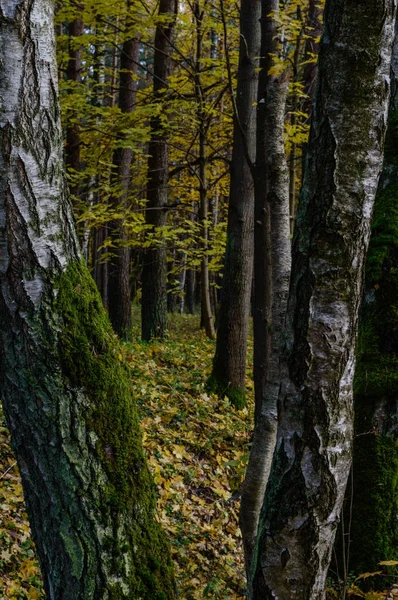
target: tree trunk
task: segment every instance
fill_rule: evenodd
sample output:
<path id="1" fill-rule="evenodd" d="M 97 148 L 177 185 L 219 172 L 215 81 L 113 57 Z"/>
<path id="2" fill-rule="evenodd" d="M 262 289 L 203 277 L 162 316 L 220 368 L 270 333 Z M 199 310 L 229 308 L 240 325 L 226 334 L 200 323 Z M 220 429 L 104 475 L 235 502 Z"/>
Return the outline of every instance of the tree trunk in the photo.
<path id="1" fill-rule="evenodd" d="M 255 149 L 256 113 L 254 105 L 257 98 L 258 76 L 256 69 L 259 55 L 261 1 L 257 0 L 243 0 L 241 5 L 240 20 L 240 48 L 236 102 L 236 109 L 232 158 L 225 262 L 217 331 L 217 342 L 212 372 L 207 385 L 210 390 L 226 395 L 236 407 L 241 408 L 245 403 L 245 387 L 247 342 L 253 267 L 254 185 L 252 170 L 255 159 Z"/>
<path id="2" fill-rule="evenodd" d="M 132 318 L 131 311 L 130 272 L 130 249 L 128 245 L 128 237 L 124 225 L 124 219 L 120 219 L 109 224 L 110 236 L 116 238 L 116 246 L 113 251 L 114 257 L 110 260 L 108 279 L 108 307 L 110 320 L 115 331 L 122 339 L 129 339 L 131 335 Z M 137 84 L 136 77 L 139 54 L 139 38 L 134 32 L 134 36 L 124 41 L 121 52 L 119 82 L 119 96 L 118 105 L 122 114 L 128 114 L 134 111 L 136 99 Z M 124 146 L 125 135 L 122 131 L 118 136 L 113 157 L 113 165 L 111 177 L 111 187 L 114 191 L 109 200 L 109 206 L 125 210 L 128 206 L 128 198 L 130 186 L 130 173 L 133 156 L 132 148 Z M 127 17 L 125 27 L 132 28 L 131 17 Z M 126 7 L 131 10 L 129 1 Z"/>
<path id="3" fill-rule="evenodd" d="M 145 253 L 142 276 L 142 340 L 149 341 L 153 338 L 163 338 L 167 327 L 167 275 L 166 248 L 163 244 L 152 248 L 148 248 Z M 149 144 L 147 199 L 146 224 L 151 226 L 152 230 L 165 225 L 167 220 L 167 210 L 163 209 L 167 205 L 168 191 L 168 133 L 165 129 L 160 114 L 151 119 L 151 140 Z M 162 102 L 167 88 L 171 65 L 172 41 L 178 6 L 177 0 L 160 0 L 159 9 L 159 22 L 156 29 L 154 63 L 154 92 L 155 100 Z"/>
<path id="4" fill-rule="evenodd" d="M 3 3 L 0 27 L 2 72 L 0 91 L 4 106 L 0 119 L 0 183 L 0 383 L 4 408 L 21 474 L 28 512 L 43 574 L 46 597 L 53 600 L 99 600 L 105 598 L 171 598 L 175 596 L 170 559 L 163 536 L 154 518 L 155 493 L 142 448 L 136 410 L 132 401 L 128 372 L 118 357 L 119 349 L 94 283 L 80 255 L 69 202 L 62 160 L 63 151 L 59 117 L 53 24 L 53 3 L 47 0 L 22 0 Z"/>
<path id="5" fill-rule="evenodd" d="M 259 107 L 257 129 L 257 146 L 255 192 L 255 234 L 254 291 L 254 373 L 255 395 L 255 428 L 250 458 L 242 493 L 240 521 L 244 545 L 246 568 L 248 575 L 257 532 L 259 516 L 270 469 L 276 440 L 277 418 L 277 402 L 280 378 L 279 364 L 281 343 L 281 336 L 286 310 L 291 260 L 290 225 L 289 220 L 289 187 L 288 170 L 284 150 L 284 122 L 288 84 L 288 72 L 276 77 L 268 74 L 272 58 L 263 61 L 259 85 Z M 262 57 L 269 57 L 271 53 L 275 56 L 279 51 L 277 39 L 277 22 L 278 0 L 266 0 L 262 8 Z"/>
<path id="6" fill-rule="evenodd" d="M 353 478 L 352 493 L 348 488 L 345 503 L 346 535 L 344 540 L 339 539 L 339 546 L 336 550 L 341 557 L 341 550 L 344 546 L 344 580 L 351 570 L 356 574 L 378 570 L 378 561 L 398 559 L 398 532 L 397 528 L 398 500 L 397 400 L 398 348 L 398 194 L 397 120 L 398 114 L 398 99 L 393 95 L 386 142 L 383 172 L 376 197 L 370 245 L 367 259 L 365 285 L 360 314 L 358 340 L 356 349 L 357 359 L 354 382 L 355 432 L 353 448 Z M 398 75 L 398 38 L 396 34 L 394 46 L 392 87 L 397 89 Z"/>
<path id="7" fill-rule="evenodd" d="M 313 100 L 314 100 L 318 69 L 319 38 L 322 32 L 322 19 L 323 9 L 320 5 L 319 0 L 309 0 L 306 28 L 306 39 L 305 44 L 303 77 L 304 81 L 304 96 L 301 107 L 301 111 L 306 114 L 308 123 L 311 121 Z M 307 144 L 302 144 L 302 174 L 304 177 L 306 155 L 307 151 Z"/>
<path id="8" fill-rule="evenodd" d="M 280 385 L 277 444 L 260 521 L 258 537 L 252 567 L 252 599 L 299 598 L 303 600 L 318 600 L 324 598 L 325 580 L 351 462 L 353 425 L 352 386 L 358 309 L 361 296 L 363 265 L 370 232 L 370 220 L 381 166 L 385 127 L 387 116 L 391 50 L 394 31 L 395 1 L 366 0 L 360 4 L 341 0 L 329 0 L 325 13 L 325 31 L 320 50 L 318 91 L 308 152 L 308 162 L 297 220 L 286 334 L 285 372 Z"/>
<path id="9" fill-rule="evenodd" d="M 193 268 L 188 268 L 186 274 L 186 307 L 187 313 L 193 315 L 195 312 L 195 289 L 196 273 Z"/>
<path id="10" fill-rule="evenodd" d="M 195 84 L 195 92 L 197 107 L 197 117 L 199 130 L 198 134 L 199 140 L 199 165 L 198 170 L 199 192 L 199 222 L 201 229 L 201 244 L 202 254 L 200 275 L 201 293 L 201 325 L 205 330 L 207 337 L 214 340 L 215 336 L 214 318 L 212 311 L 210 291 L 210 281 L 208 263 L 209 216 L 208 211 L 209 205 L 207 179 L 207 162 L 206 149 L 207 145 L 206 134 L 207 118 L 206 114 L 204 93 L 201 73 L 203 69 L 203 38 L 204 34 L 203 29 L 203 20 L 204 12 L 199 5 L 199 1 L 195 1 L 193 5 L 193 10 L 196 26 L 196 41 L 195 74 L 194 78 Z"/>
<path id="11" fill-rule="evenodd" d="M 69 116 L 66 131 L 66 142 L 65 151 L 66 165 L 70 172 L 71 181 L 69 186 L 72 197 L 79 198 L 79 190 L 78 177 L 81 169 L 80 158 L 80 129 L 78 121 L 78 114 L 74 111 Z M 77 85 L 81 80 L 81 71 L 82 67 L 81 54 L 81 46 L 76 46 L 76 39 L 84 34 L 84 24 L 82 18 L 77 18 L 70 23 L 68 27 L 69 41 L 69 58 L 66 71 L 66 75 L 67 79 Z M 78 9 L 83 10 L 81 4 Z"/>

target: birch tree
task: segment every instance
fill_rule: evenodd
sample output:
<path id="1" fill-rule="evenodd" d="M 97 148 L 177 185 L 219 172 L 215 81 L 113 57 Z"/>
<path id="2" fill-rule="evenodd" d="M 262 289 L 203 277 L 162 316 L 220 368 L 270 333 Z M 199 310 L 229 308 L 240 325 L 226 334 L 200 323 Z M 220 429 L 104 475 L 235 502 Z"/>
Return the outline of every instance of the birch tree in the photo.
<path id="1" fill-rule="evenodd" d="M 279 361 L 281 342 L 281 333 L 286 311 L 291 261 L 291 250 L 289 216 L 289 180 L 284 148 L 284 123 L 289 73 L 287 69 L 276 75 L 270 71 L 274 60 L 281 56 L 278 35 L 279 0 L 263 0 L 261 26 L 261 70 L 259 78 L 255 181 L 254 272 L 254 291 L 253 314 L 254 344 L 255 424 L 252 448 L 243 488 L 240 515 L 240 524 L 244 543 L 246 567 L 249 571 L 258 525 L 258 521 L 275 445 L 277 425 L 277 402 L 280 376 Z"/>
<path id="2" fill-rule="evenodd" d="M 318 88 L 308 151 L 306 169 L 294 243 L 292 273 L 287 315 L 286 340 L 278 405 L 278 430 L 276 447 L 261 516 L 251 574 L 249 597 L 255 599 L 295 598 L 317 600 L 324 598 L 325 580 L 351 462 L 351 451 L 353 428 L 353 396 L 354 352 L 364 261 L 369 238 L 372 209 L 382 164 L 383 146 L 387 117 L 391 54 L 396 6 L 395 0 L 368 0 L 358 3 L 347 0 L 328 0 L 325 11 L 325 28 L 320 51 Z"/>
<path id="3" fill-rule="evenodd" d="M 64 178 L 62 137 L 60 128 L 53 28 L 53 3 L 49 0 L 9 0 L 0 2 L 0 91 L 1 105 L 0 128 L 0 383 L 4 408 L 21 474 L 28 512 L 43 574 L 46 596 L 50 599 L 144 598 L 148 600 L 173 598 L 175 594 L 169 554 L 162 532 L 154 519 L 155 499 L 153 485 L 143 453 L 137 417 L 116 337 L 112 331 L 97 290 L 80 255 Z"/>

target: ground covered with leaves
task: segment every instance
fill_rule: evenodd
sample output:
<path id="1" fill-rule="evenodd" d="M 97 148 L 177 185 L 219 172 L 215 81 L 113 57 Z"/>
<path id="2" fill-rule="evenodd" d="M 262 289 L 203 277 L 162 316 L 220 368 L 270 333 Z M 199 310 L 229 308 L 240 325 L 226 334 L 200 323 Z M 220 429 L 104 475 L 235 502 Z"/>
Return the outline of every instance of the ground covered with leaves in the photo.
<path id="1" fill-rule="evenodd" d="M 120 358 L 131 366 L 133 388 L 142 420 L 144 443 L 158 490 L 158 518 L 170 539 L 181 599 L 185 600 L 208 599 L 242 600 L 245 594 L 243 553 L 238 523 L 239 491 L 248 459 L 248 449 L 252 419 L 252 380 L 247 379 L 249 408 L 241 411 L 234 410 L 228 402 L 206 394 L 204 387 L 214 353 L 214 343 L 206 339 L 196 317 L 181 315 L 172 318 L 166 342 L 146 344 L 140 341 L 138 325 L 134 332 L 134 342 L 125 345 Z M 44 597 L 40 580 L 40 573 L 29 531 L 20 480 L 4 420 L 1 414 L 0 434 L 0 599 L 36 599 Z"/>

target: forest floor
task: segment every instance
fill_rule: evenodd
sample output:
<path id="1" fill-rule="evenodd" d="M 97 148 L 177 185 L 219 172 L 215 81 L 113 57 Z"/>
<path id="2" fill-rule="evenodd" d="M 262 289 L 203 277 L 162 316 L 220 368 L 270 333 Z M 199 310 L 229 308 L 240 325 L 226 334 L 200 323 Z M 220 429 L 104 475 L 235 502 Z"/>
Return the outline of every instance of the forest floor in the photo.
<path id="1" fill-rule="evenodd" d="M 248 448 L 252 419 L 252 379 L 247 379 L 249 407 L 241 411 L 234 410 L 228 401 L 207 395 L 204 388 L 214 353 L 214 342 L 208 340 L 200 329 L 198 317 L 178 315 L 171 317 L 167 341 L 147 344 L 140 341 L 138 324 L 134 329 L 134 341 L 123 346 L 123 358 L 131 367 L 133 388 L 141 416 L 144 443 L 158 490 L 158 517 L 170 539 L 180 594 L 182 600 L 212 599 L 242 600 L 245 593 L 245 581 L 242 544 L 238 524 L 239 492 L 248 458 Z M 26 515 L 20 478 L 10 446 L 8 432 L 1 412 L 0 417 L 0 599 L 23 599 L 36 600 L 44 597 L 41 585 L 40 573 Z M 249 360 L 248 373 L 253 370 Z M 137 313 L 134 322 L 140 322 Z"/>

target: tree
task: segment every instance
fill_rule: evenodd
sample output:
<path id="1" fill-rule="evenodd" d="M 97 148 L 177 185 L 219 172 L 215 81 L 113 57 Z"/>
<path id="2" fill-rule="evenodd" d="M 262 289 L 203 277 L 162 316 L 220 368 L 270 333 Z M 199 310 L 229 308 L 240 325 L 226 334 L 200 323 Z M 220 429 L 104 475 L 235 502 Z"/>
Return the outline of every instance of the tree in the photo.
<path id="1" fill-rule="evenodd" d="M 246 566 L 249 571 L 258 525 L 258 521 L 275 445 L 277 421 L 277 401 L 280 377 L 279 362 L 282 328 L 285 316 L 290 272 L 291 242 L 290 244 L 288 171 L 284 148 L 284 125 L 289 72 L 284 66 L 278 74 L 273 72 L 274 61 L 282 58 L 278 34 L 279 0 L 264 0 L 262 6 L 261 55 L 261 69 L 259 83 L 256 152 L 255 187 L 254 268 L 254 291 L 253 314 L 254 349 L 255 419 L 255 429 L 250 458 L 243 488 L 240 515 L 240 524 L 244 543 Z"/>
<path id="2" fill-rule="evenodd" d="M 175 597 L 172 570 L 166 542 L 154 518 L 155 502 L 154 488 L 143 453 L 136 412 L 119 346 L 103 308 L 98 292 L 80 255 L 66 188 L 62 158 L 62 137 L 60 128 L 53 28 L 53 3 L 46 0 L 23 0 L 3 5 L 0 28 L 2 73 L 0 88 L 5 107 L 1 115 L 0 278 L 0 347 L 2 399 L 22 477 L 28 511 L 42 569 L 47 597 L 52 599 L 129 598 L 166 599 Z"/>
<path id="3" fill-rule="evenodd" d="M 398 140 L 398 106 L 396 94 L 398 82 L 398 39 L 396 35 L 394 45 L 392 71 L 392 91 L 384 160 L 383 171 L 375 201 L 371 239 L 366 263 L 365 282 L 359 321 L 359 330 L 356 350 L 357 360 L 354 381 L 354 398 L 355 416 L 353 452 L 352 485 L 348 485 L 345 503 L 343 524 L 346 535 L 339 539 L 336 551 L 341 560 L 345 583 L 350 571 L 360 573 L 378 570 L 379 561 L 398 559 L 397 545 L 398 533 L 396 524 L 397 506 L 398 461 L 396 421 L 397 347 L 398 342 L 397 299 L 398 198 L 397 194 L 398 174 L 397 144 Z"/>
<path id="4" fill-rule="evenodd" d="M 295 237 L 282 378 L 278 403 L 278 436 L 269 481 L 260 520 L 258 536 L 251 574 L 252 598 L 256 600 L 295 596 L 304 599 L 318 600 L 324 597 L 325 580 L 351 462 L 353 423 L 352 383 L 354 370 L 354 351 L 364 260 L 370 232 L 370 220 L 381 167 L 388 100 L 391 50 L 394 31 L 395 1 L 367 0 L 359 4 L 344 0 L 328 0 L 325 11 L 325 30 L 320 51 L 318 88 L 308 151 L 308 157 Z"/>
<path id="5" fill-rule="evenodd" d="M 245 388 L 247 341 L 252 283 L 253 263 L 254 177 L 256 116 L 255 105 L 257 98 L 258 76 L 257 69 L 260 41 L 260 25 L 261 3 L 257 0 L 243 0 L 241 4 L 240 19 L 240 48 L 237 87 L 235 105 L 233 146 L 230 173 L 230 190 L 228 212 L 227 240 L 217 335 L 216 349 L 211 376 L 207 385 L 210 390 L 229 397 L 235 406 L 242 407 L 245 403 Z M 233 76 L 229 70 L 230 82 Z M 227 53 L 227 40 L 225 40 Z"/>
<path id="6" fill-rule="evenodd" d="M 168 194 L 168 133 L 164 117 L 162 113 L 164 94 L 167 89 L 172 63 L 171 55 L 173 34 L 178 7 L 176 0 L 161 0 L 159 7 L 159 22 L 156 29 L 155 42 L 153 90 L 157 105 L 156 113 L 151 120 L 151 140 L 149 144 L 147 199 L 146 223 L 153 228 L 158 228 L 166 225 L 167 215 L 166 209 Z M 165 245 L 162 241 L 160 245 L 147 249 L 144 256 L 142 279 L 142 338 L 146 341 L 164 336 L 167 324 L 167 273 L 166 250 Z"/>
<path id="7" fill-rule="evenodd" d="M 128 237 L 124 223 L 125 219 L 124 215 L 128 208 L 131 171 L 131 166 L 133 158 L 133 149 L 125 142 L 126 134 L 122 131 L 118 134 L 117 144 L 113 157 L 113 167 L 111 175 L 111 185 L 115 191 L 108 201 L 111 206 L 122 209 L 122 218 L 110 223 L 111 233 L 118 241 L 109 269 L 108 290 L 109 314 L 112 325 L 114 329 L 122 339 L 129 339 L 131 335 L 131 327 L 132 321 L 131 312 L 130 271 L 130 249 L 127 244 Z M 136 79 L 139 54 L 139 35 L 134 30 L 134 18 L 131 13 L 131 2 L 127 0 L 127 13 L 125 25 L 127 33 L 121 49 L 120 64 L 118 105 L 122 114 L 131 113 L 135 109 L 137 84 Z"/>

